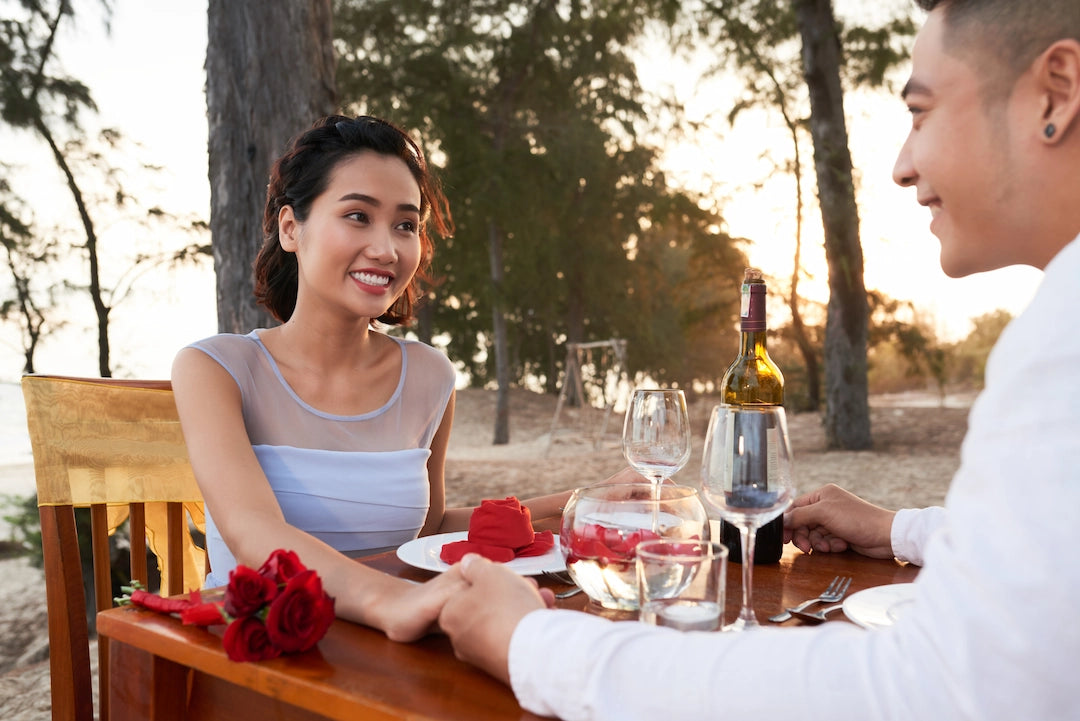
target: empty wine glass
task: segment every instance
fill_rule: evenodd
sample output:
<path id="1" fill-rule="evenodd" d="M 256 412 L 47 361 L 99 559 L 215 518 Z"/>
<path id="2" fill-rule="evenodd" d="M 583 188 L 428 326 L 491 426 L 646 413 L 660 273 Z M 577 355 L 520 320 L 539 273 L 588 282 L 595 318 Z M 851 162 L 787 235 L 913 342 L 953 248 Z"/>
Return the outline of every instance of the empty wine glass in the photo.
<path id="1" fill-rule="evenodd" d="M 654 498 L 659 499 L 659 486 L 688 462 L 691 450 L 691 430 L 684 393 L 680 390 L 664 389 L 638 389 L 633 392 L 625 417 L 622 442 L 624 455 L 629 465 L 639 473 L 652 481 L 654 490 Z M 658 521 L 654 519 L 654 531 Z"/>
<path id="2" fill-rule="evenodd" d="M 753 556 L 756 530 L 781 514 L 790 504 L 795 494 L 793 482 L 791 453 L 784 411 L 780 406 L 739 406 L 719 405 L 712 410 L 703 452 L 702 473 L 702 497 L 725 520 L 738 528 L 742 546 L 742 605 L 738 618 L 724 630 L 742 630 L 759 626 L 753 610 L 752 587 Z"/>

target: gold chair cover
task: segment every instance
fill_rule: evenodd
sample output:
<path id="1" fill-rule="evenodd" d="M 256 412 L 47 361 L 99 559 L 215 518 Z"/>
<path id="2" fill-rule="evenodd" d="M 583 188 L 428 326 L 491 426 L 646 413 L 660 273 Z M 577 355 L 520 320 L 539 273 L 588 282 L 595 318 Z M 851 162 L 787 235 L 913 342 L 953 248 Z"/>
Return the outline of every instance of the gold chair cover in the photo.
<path id="1" fill-rule="evenodd" d="M 191 469 L 172 393 L 162 381 L 159 388 L 140 387 L 139 382 L 79 379 L 32 375 L 24 376 L 22 382 L 33 454 L 39 506 L 107 504 L 110 535 L 128 516 L 128 502 L 146 502 L 147 543 L 157 556 L 162 579 L 166 579 L 166 501 L 181 501 L 194 526 L 205 533 L 205 519 L 202 500 Z M 166 596 L 202 586 L 205 569 L 205 551 L 196 546 L 186 527 L 184 531 L 184 576 L 186 589 L 163 589 Z"/>

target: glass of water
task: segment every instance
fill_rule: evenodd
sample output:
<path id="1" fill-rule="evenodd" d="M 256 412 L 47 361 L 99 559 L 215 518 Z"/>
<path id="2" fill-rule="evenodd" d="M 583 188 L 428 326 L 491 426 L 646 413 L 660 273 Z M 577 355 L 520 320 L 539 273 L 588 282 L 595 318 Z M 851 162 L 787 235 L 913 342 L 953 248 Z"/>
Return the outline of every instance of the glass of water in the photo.
<path id="1" fill-rule="evenodd" d="M 723 623 L 727 569 L 728 549 L 717 542 L 681 539 L 660 539 L 641 542 L 637 548 L 636 561 L 640 606 L 640 620 L 647 623 L 684 630 L 714 631 L 720 629 Z"/>

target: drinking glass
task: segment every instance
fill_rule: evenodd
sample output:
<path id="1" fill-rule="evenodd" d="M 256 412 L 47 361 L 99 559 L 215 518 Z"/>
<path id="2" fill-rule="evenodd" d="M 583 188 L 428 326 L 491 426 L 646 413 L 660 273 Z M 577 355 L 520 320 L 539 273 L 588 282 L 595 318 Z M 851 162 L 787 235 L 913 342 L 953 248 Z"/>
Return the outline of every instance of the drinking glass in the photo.
<path id="1" fill-rule="evenodd" d="M 753 610 L 752 581 L 754 546 L 756 530 L 781 514 L 790 504 L 795 494 L 792 470 L 792 460 L 784 410 L 778 406 L 741 406 L 719 405 L 712 412 L 705 441 L 701 473 L 703 499 L 725 520 L 738 528 L 742 547 L 742 605 L 738 618 L 724 630 L 742 630 L 759 626 Z"/>
<path id="2" fill-rule="evenodd" d="M 638 579 L 640 606 L 640 618 L 643 622 L 685 630 L 713 631 L 723 625 L 728 548 L 721 544 L 709 541 L 665 538 L 645 541 L 638 543 L 636 564 Z"/>
<path id="3" fill-rule="evenodd" d="M 629 465 L 639 473 L 652 481 L 654 488 L 654 497 L 658 499 L 660 485 L 686 464 L 691 453 L 691 430 L 684 393 L 680 390 L 664 389 L 638 389 L 633 392 L 625 417 L 622 442 L 624 455 Z"/>

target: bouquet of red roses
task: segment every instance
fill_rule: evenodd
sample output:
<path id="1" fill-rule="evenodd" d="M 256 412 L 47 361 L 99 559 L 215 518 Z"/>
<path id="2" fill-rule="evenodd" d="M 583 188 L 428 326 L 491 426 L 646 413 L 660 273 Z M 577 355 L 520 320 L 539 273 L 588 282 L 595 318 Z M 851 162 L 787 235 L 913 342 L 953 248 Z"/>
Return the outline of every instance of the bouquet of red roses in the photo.
<path id="1" fill-rule="evenodd" d="M 165 598 L 136 587 L 128 590 L 128 595 L 117 600 L 121 605 L 130 604 L 158 612 L 177 613 L 184 624 L 204 626 L 227 624 L 223 639 L 223 645 L 230 659 L 236 661 L 255 661 L 274 658 L 284 653 L 302 652 L 311 648 L 324 636 L 335 616 L 333 599 L 323 590 L 321 580 L 316 572 L 305 567 L 294 552 L 277 549 L 257 571 L 241 564 L 230 572 L 223 599 L 204 601 L 200 591 L 192 591 L 187 598 L 175 599 Z"/>

